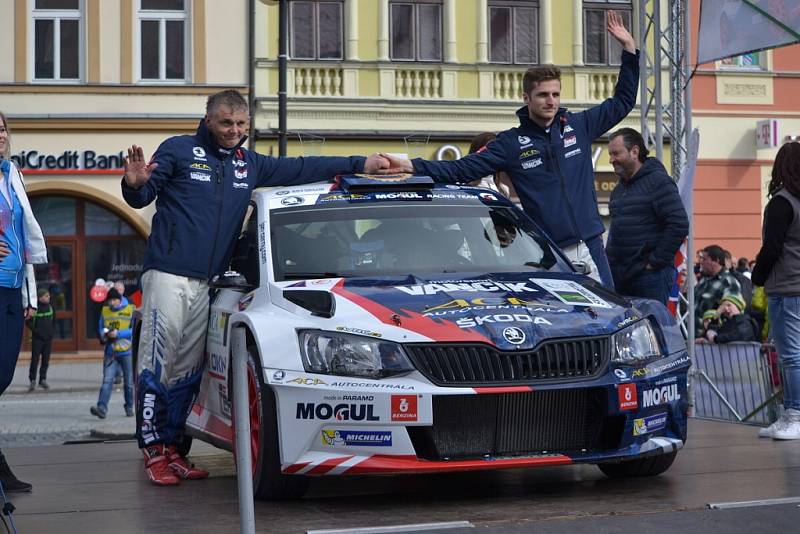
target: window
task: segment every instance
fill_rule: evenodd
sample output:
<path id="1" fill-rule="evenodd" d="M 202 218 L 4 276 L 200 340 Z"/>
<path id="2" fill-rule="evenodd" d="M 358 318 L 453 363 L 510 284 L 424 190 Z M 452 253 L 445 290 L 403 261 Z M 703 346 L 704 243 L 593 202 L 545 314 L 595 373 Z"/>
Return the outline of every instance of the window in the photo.
<path id="1" fill-rule="evenodd" d="M 622 47 L 607 31 L 606 12 L 610 10 L 616 11 L 620 14 L 627 29 L 631 32 L 632 8 L 631 0 L 594 0 L 590 2 L 584 2 L 584 60 L 586 64 L 617 65 L 621 63 L 621 55 Z"/>
<path id="2" fill-rule="evenodd" d="M 441 2 L 437 0 L 415 0 L 417 1 L 391 2 L 390 9 L 391 59 L 397 61 L 442 61 L 442 35 Z"/>
<path id="3" fill-rule="evenodd" d="M 766 59 L 763 52 L 754 52 L 752 53 L 723 59 L 718 62 L 721 68 L 734 70 L 766 70 Z"/>
<path id="4" fill-rule="evenodd" d="M 32 14 L 33 18 L 34 80 L 79 81 L 82 73 L 82 33 L 81 0 L 35 0 Z"/>
<path id="5" fill-rule="evenodd" d="M 342 1 L 293 1 L 289 4 L 291 9 L 290 20 L 290 37 L 291 49 L 290 54 L 293 59 L 324 60 L 337 60 L 343 58 L 343 18 Z"/>
<path id="6" fill-rule="evenodd" d="M 186 0 L 140 0 L 138 19 L 140 61 L 139 66 L 139 78 L 143 81 L 185 81 L 187 77 L 187 59 L 188 41 Z"/>
<path id="7" fill-rule="evenodd" d="M 490 0 L 489 9 L 489 40 L 490 44 L 489 55 L 490 62 L 497 63 L 533 64 L 538 63 L 538 2 L 526 1 L 512 1 Z"/>

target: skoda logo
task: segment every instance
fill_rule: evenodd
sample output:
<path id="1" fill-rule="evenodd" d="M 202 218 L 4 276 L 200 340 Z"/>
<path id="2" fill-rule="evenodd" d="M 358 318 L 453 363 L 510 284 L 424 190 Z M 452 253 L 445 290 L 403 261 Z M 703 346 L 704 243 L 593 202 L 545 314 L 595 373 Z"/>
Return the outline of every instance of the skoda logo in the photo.
<path id="1" fill-rule="evenodd" d="M 526 337 L 524 332 L 520 329 L 516 327 L 508 327 L 503 330 L 503 336 L 509 343 L 517 345 L 524 343 Z"/>
<path id="2" fill-rule="evenodd" d="M 291 197 L 286 197 L 281 200 L 281 204 L 285 206 L 289 206 L 301 204 L 305 201 L 302 197 L 294 196 L 289 196 Z"/>
<path id="3" fill-rule="evenodd" d="M 624 380 L 628 378 L 627 374 L 624 370 L 620 369 L 614 369 L 614 374 L 620 379 Z"/>

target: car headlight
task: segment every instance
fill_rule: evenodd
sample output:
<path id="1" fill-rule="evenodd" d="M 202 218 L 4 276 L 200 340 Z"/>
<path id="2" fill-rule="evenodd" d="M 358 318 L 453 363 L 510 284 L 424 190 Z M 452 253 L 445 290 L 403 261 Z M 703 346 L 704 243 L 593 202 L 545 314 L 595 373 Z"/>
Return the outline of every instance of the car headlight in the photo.
<path id="1" fill-rule="evenodd" d="M 662 355 L 660 347 L 654 331 L 649 321 L 647 319 L 636 322 L 613 335 L 614 353 L 612 360 L 620 363 L 629 364 L 637 364 L 658 357 Z"/>
<path id="2" fill-rule="evenodd" d="M 336 375 L 372 378 L 380 378 L 409 372 L 415 370 L 399 344 L 392 342 L 360 336 L 316 330 L 300 330 L 298 334 L 304 368 L 308 372 Z"/>

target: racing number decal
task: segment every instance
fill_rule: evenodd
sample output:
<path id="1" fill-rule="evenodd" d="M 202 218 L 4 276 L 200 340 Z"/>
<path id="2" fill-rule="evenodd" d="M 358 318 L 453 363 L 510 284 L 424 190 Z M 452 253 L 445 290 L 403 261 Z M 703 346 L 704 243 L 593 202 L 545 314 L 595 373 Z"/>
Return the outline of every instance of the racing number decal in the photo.
<path id="1" fill-rule="evenodd" d="M 619 411 L 633 410 L 638 408 L 638 401 L 636 385 L 632 383 L 627 384 L 622 384 L 618 386 Z"/>
<path id="2" fill-rule="evenodd" d="M 391 421 L 417 421 L 417 399 L 416 395 L 391 395 Z"/>

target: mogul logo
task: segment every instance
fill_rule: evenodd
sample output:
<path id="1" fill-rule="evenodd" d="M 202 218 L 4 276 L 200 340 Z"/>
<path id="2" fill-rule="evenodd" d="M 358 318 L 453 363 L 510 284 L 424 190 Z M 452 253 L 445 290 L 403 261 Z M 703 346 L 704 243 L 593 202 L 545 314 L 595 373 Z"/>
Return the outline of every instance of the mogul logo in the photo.
<path id="1" fill-rule="evenodd" d="M 155 413 L 155 395 L 151 393 L 146 393 L 144 397 L 142 416 L 141 435 L 145 444 L 153 443 L 159 437 L 154 425 L 153 420 Z"/>
<path id="2" fill-rule="evenodd" d="M 378 421 L 381 419 L 374 414 L 374 406 L 371 404 L 339 404 L 332 406 L 326 403 L 297 403 L 296 414 L 296 419 L 313 420 L 313 419 L 326 420 L 333 418 L 339 421 Z"/>
<path id="3" fill-rule="evenodd" d="M 391 421 L 417 421 L 418 417 L 418 407 L 416 395 L 391 395 Z"/>
<path id="4" fill-rule="evenodd" d="M 642 406 L 645 408 L 664 404 L 678 400 L 680 397 L 677 384 L 672 384 L 662 387 L 643 391 L 642 397 Z"/>
<path id="5" fill-rule="evenodd" d="M 485 292 L 504 291 L 512 293 L 537 292 L 537 290 L 530 287 L 524 282 L 497 282 L 485 280 L 486 281 L 467 281 L 451 283 L 435 283 L 405 286 L 394 286 L 394 288 L 413 296 L 434 295 L 441 292 Z"/>

